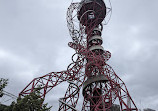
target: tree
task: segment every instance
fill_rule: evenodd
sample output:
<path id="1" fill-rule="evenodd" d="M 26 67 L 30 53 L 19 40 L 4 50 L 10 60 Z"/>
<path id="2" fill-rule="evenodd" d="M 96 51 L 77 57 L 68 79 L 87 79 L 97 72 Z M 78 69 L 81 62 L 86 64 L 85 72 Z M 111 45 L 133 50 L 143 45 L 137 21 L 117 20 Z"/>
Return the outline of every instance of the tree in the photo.
<path id="1" fill-rule="evenodd" d="M 3 89 L 7 86 L 8 82 L 8 79 L 0 78 L 0 98 L 2 98 L 4 94 Z M 0 103 L 0 111 L 3 111 L 7 106 Z"/>
<path id="2" fill-rule="evenodd" d="M 4 110 L 5 111 L 50 111 L 51 109 L 51 107 L 47 107 L 47 104 L 41 104 L 43 103 L 43 99 L 41 99 L 39 94 L 41 93 L 39 91 L 35 91 L 33 92 L 29 95 L 27 95 L 23 98 L 20 98 L 20 96 L 17 100 L 17 104 L 16 102 L 12 102 L 12 103 L 9 107 Z"/>
<path id="3" fill-rule="evenodd" d="M 42 104 L 44 100 L 40 98 L 40 91 L 38 91 L 42 88 L 38 87 L 40 88 L 36 88 L 36 90 L 34 91 L 29 95 L 24 96 L 23 98 L 19 97 L 18 96 L 17 102 L 14 102 L 14 100 L 10 106 L 5 106 L 7 105 L 0 104 L 0 111 L 50 111 L 51 109 L 51 107 L 47 107 L 47 102 L 46 104 Z M 4 94 L 3 89 L 7 86 L 8 82 L 8 79 L 6 79 L 0 78 L 0 96 L 1 98 Z"/>
<path id="4" fill-rule="evenodd" d="M 3 105 L 5 104 L 0 104 L 0 111 L 5 111 L 3 110 L 9 106 Z"/>
<path id="5" fill-rule="evenodd" d="M 8 83 L 8 79 L 6 79 L 0 78 L 0 97 L 2 97 L 4 93 L 3 94 L 3 89 L 6 87 Z"/>

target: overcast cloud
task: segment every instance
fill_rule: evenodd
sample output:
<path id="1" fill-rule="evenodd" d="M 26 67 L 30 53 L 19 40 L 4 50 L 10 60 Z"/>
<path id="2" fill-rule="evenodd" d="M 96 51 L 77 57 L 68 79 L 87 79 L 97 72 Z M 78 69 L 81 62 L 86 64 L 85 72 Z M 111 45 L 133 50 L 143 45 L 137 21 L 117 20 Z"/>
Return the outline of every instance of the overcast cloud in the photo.
<path id="1" fill-rule="evenodd" d="M 10 92 L 16 95 L 35 77 L 38 77 L 44 75 L 49 72 L 65 70 L 69 63 L 71 63 L 71 57 L 74 51 L 66 45 L 71 41 L 68 30 L 66 20 L 66 12 L 72 0 L 4 0 L 0 0 L 0 77 L 9 79 L 9 83 L 6 89 L 6 91 Z M 149 107 L 158 110 L 158 75 L 157 71 L 158 69 L 158 21 L 158 0 L 111 0 L 113 9 L 112 17 L 109 24 L 103 28 L 103 42 L 104 49 L 109 50 L 112 54 L 112 56 L 108 63 L 112 66 L 115 71 L 122 79 L 126 84 L 131 95 L 139 108 L 144 108 Z M 46 101 L 57 110 L 58 99 L 64 95 L 66 87 L 59 87 L 52 90 L 47 97 Z M 66 86 L 66 84 L 61 84 L 61 86 Z M 82 104 L 82 98 L 79 103 Z"/>

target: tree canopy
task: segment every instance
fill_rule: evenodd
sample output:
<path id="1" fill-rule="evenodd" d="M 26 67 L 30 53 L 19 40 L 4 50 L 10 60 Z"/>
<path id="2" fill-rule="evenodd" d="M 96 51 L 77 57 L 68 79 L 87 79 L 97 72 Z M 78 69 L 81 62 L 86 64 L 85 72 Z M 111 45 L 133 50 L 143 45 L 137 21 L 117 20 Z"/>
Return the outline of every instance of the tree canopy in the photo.
<path id="1" fill-rule="evenodd" d="M 0 97 L 2 97 L 4 93 L 3 94 L 3 89 L 7 86 L 8 82 L 8 79 L 0 78 Z"/>
<path id="2" fill-rule="evenodd" d="M 30 94 L 23 97 L 18 97 L 16 101 L 17 102 L 13 101 L 10 106 L 5 106 L 7 105 L 0 104 L 0 111 L 50 111 L 51 109 L 51 107 L 46 106 L 49 104 L 45 103 L 47 104 L 43 104 L 43 102 L 44 100 L 40 98 L 40 91 L 38 90 L 42 89 L 40 87 L 38 88 Z M 4 88 L 6 87 L 8 83 L 8 79 L 6 79 L 0 78 L 0 96 L 1 98 L 4 94 Z"/>
<path id="3" fill-rule="evenodd" d="M 41 104 L 43 103 L 43 99 L 40 98 L 39 92 L 35 91 L 35 92 L 30 93 L 32 94 L 27 95 L 22 98 L 19 97 L 17 100 L 17 102 L 12 102 L 12 103 L 9 107 L 4 110 L 5 111 L 50 111 L 51 109 L 51 107 L 47 107 L 47 103 L 45 104 Z"/>

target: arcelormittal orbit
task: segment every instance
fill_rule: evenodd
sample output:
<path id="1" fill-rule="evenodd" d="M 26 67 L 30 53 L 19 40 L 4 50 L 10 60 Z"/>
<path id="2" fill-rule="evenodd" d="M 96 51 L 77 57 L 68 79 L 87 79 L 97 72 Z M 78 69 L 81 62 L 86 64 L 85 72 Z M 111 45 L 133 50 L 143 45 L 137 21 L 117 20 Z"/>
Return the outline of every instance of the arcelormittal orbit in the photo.
<path id="1" fill-rule="evenodd" d="M 96 0 L 82 0 L 81 2 L 73 3 L 69 6 L 67 13 L 67 18 L 68 28 L 73 41 L 68 43 L 68 46 L 74 49 L 76 53 L 72 57 L 72 63 L 68 66 L 66 71 L 56 72 L 52 72 L 45 75 L 41 77 L 38 77 L 34 79 L 20 92 L 19 96 L 24 96 L 29 94 L 37 89 L 40 89 L 41 98 L 45 99 L 46 94 L 52 89 L 56 86 L 63 82 L 68 82 L 69 85 L 63 98 L 59 98 L 59 107 L 58 111 L 77 111 L 76 107 L 79 97 L 79 93 L 82 89 L 82 94 L 84 98 L 82 107 L 82 111 L 112 111 L 112 106 L 115 102 L 120 105 L 120 111 L 138 111 L 136 106 L 130 95 L 124 82 L 118 77 L 114 71 L 111 66 L 106 63 L 110 58 L 112 54 L 108 51 L 104 50 L 102 46 L 103 41 L 102 36 L 103 25 L 107 22 L 111 12 L 111 8 L 110 1 Z"/>

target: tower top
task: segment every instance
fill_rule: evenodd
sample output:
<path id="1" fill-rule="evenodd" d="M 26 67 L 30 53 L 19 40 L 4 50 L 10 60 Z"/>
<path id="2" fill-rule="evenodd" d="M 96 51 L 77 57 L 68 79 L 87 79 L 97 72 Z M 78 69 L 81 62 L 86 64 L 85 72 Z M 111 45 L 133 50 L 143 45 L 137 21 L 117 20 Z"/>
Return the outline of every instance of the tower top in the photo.
<path id="1" fill-rule="evenodd" d="M 80 3 L 79 9 L 78 12 L 78 19 L 82 25 L 87 26 L 95 24 L 99 25 L 104 19 L 106 15 L 106 6 L 103 0 L 82 0 Z"/>

